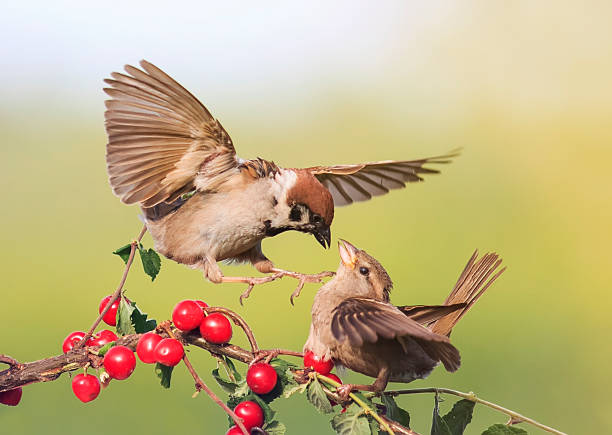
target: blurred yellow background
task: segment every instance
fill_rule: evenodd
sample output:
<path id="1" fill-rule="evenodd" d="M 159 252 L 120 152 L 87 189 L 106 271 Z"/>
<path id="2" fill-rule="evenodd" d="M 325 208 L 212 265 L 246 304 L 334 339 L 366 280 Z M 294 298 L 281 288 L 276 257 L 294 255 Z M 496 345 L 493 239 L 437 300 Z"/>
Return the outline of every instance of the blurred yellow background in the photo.
<path id="1" fill-rule="evenodd" d="M 428 157 L 462 146 L 463 155 L 421 184 L 337 211 L 331 235 L 347 239 L 379 259 L 396 283 L 392 301 L 399 304 L 441 303 L 474 249 L 498 251 L 509 269 L 454 331 L 453 340 L 462 353 L 462 368 L 452 375 L 439 368 L 427 379 L 411 383 L 412 387 L 437 386 L 469 391 L 569 433 L 611 434 L 610 366 L 612 213 L 610 163 L 612 156 L 612 8 L 608 2 L 348 2 L 309 4 L 248 3 L 223 6 L 219 2 L 175 3 L 138 2 L 88 6 L 75 2 L 27 2 L 3 7 L 0 30 L 0 118 L 3 202 L 0 224 L 2 288 L 0 307 L 0 351 L 25 362 L 60 353 L 62 339 L 73 330 L 86 329 L 95 318 L 100 299 L 116 287 L 123 269 L 121 260 L 110 252 L 139 234 L 138 208 L 124 206 L 111 193 L 105 173 L 102 78 L 144 57 L 167 71 L 203 101 L 230 133 L 242 158 L 269 157 L 281 165 L 295 166 Z M 129 381 L 115 382 L 94 402 L 84 405 L 73 396 L 67 375 L 52 383 L 27 386 L 18 408 L 0 407 L 0 426 L 6 434 L 121 433 L 225 433 L 226 417 L 205 395 L 191 400 L 192 382 L 182 366 L 175 370 L 172 390 L 161 389 L 150 367 L 140 364 Z M 256 288 L 243 308 L 237 303 L 242 286 L 208 284 L 200 273 L 163 259 L 160 277 L 151 283 L 137 263 L 127 281 L 128 295 L 155 319 L 168 318 L 176 301 L 193 297 L 237 310 L 251 324 L 262 346 L 300 349 L 307 336 L 310 305 L 317 286 L 308 284 L 293 308 L 287 300 L 296 283 L 288 279 Z M 311 236 L 286 233 L 264 242 L 264 251 L 283 268 L 313 272 L 338 267 L 337 249 L 323 251 Z M 273 403 L 290 434 L 332 433 L 327 416 L 318 415 L 302 396 Z M 401 397 L 416 432 L 429 433 L 433 396 Z M 503 415 L 478 406 L 467 434 L 480 434 L 488 424 L 507 421 Z M 213 359 L 202 351 L 191 351 L 195 365 L 209 384 Z M 227 274 L 250 274 L 251 268 L 223 266 Z M 344 381 L 365 380 L 352 373 Z"/>

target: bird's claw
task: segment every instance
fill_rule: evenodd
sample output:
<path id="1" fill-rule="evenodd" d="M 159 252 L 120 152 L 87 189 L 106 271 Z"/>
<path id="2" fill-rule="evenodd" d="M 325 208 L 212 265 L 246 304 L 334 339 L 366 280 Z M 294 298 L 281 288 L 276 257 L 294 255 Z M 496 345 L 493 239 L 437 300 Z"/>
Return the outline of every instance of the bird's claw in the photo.
<path id="1" fill-rule="evenodd" d="M 315 274 L 307 274 L 279 269 L 275 269 L 276 273 L 280 273 L 284 276 L 287 276 L 298 280 L 298 284 L 296 288 L 290 296 L 290 301 L 293 306 L 294 304 L 294 299 L 300 295 L 305 283 L 313 283 L 322 282 L 323 278 L 330 277 L 336 273 L 329 271 L 325 271 Z"/>
<path id="2" fill-rule="evenodd" d="M 346 402 L 354 389 L 354 385 L 352 384 L 343 384 L 336 388 L 336 392 L 342 401 L 342 402 Z"/>
<path id="3" fill-rule="evenodd" d="M 284 275 L 280 273 L 275 273 L 268 276 L 257 278 L 254 277 L 250 278 L 245 278 L 243 282 L 247 283 L 248 285 L 247 289 L 240 295 L 240 304 L 243 305 L 244 299 L 248 298 L 255 285 L 262 284 L 274 281 L 274 280 L 282 278 Z"/>

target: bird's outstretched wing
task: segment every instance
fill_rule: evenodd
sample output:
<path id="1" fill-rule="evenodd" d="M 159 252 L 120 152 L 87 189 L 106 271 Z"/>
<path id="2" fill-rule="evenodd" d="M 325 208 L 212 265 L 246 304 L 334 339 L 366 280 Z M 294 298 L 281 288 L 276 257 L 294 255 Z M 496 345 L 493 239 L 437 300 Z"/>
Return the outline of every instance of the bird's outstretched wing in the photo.
<path id="1" fill-rule="evenodd" d="M 144 60 L 140 62 L 141 69 L 128 65 L 124 68 L 127 74 L 114 72 L 105 82 L 110 86 L 103 90 L 112 98 L 106 101 L 105 123 L 108 139 L 106 159 L 112 190 L 125 204 L 139 203 L 144 207 L 152 207 L 163 202 L 171 203 L 183 194 L 195 189 L 204 190 L 213 188 L 223 182 L 229 170 L 238 166 L 235 150 L 231 139 L 225 130 L 200 101 L 167 74 L 152 64 Z"/>
<path id="2" fill-rule="evenodd" d="M 390 161 L 392 160 L 347 165 L 321 166 L 306 168 L 331 192 L 335 206 L 342 206 L 356 202 L 368 200 L 375 196 L 386 194 L 392 189 L 404 188 L 406 183 L 422 181 L 421 174 L 435 174 L 441 171 L 425 167 L 426 164 L 443 164 L 451 162 L 452 158 L 459 156 L 459 150 L 455 150 L 445 155 L 410 161 Z"/>
<path id="3" fill-rule="evenodd" d="M 396 339 L 401 343 L 403 338 L 409 337 L 417 341 L 429 356 L 442 362 L 447 370 L 452 371 L 456 370 L 460 364 L 460 358 L 458 350 L 450 343 L 448 337 L 433 332 L 416 321 L 411 319 L 394 306 L 390 304 L 372 299 L 355 297 L 346 299 L 335 308 L 332 315 L 331 330 L 334 337 L 340 342 L 347 340 L 352 346 L 361 347 L 365 342 L 375 343 L 380 339 Z"/>

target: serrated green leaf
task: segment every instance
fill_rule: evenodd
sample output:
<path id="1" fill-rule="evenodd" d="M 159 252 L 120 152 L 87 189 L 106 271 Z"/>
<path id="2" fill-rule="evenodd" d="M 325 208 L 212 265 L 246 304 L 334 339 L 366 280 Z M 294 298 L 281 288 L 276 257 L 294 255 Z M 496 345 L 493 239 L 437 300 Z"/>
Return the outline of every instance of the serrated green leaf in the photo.
<path id="1" fill-rule="evenodd" d="M 340 413 L 332 418 L 331 423 L 333 429 L 340 435 L 369 435 L 371 432 L 368 420 L 363 412 L 363 410 L 353 405 L 351 405 L 344 413 Z"/>
<path id="2" fill-rule="evenodd" d="M 116 329 L 119 335 L 125 335 L 137 333 L 132 323 L 131 316 L 135 309 L 134 304 L 130 303 L 123 297 L 121 297 L 117 314 L 117 320 Z"/>
<path id="3" fill-rule="evenodd" d="M 151 331 L 155 329 L 157 325 L 156 321 L 153 319 L 147 319 L 148 315 L 144 313 L 137 307 L 135 302 L 132 302 L 132 306 L 134 309 L 131 314 L 130 319 L 136 333 L 145 333 Z"/>
<path id="4" fill-rule="evenodd" d="M 456 402 L 448 413 L 442 417 L 452 435 L 463 435 L 466 427 L 471 422 L 473 410 L 476 403 L 465 399 L 463 399 Z"/>
<path id="5" fill-rule="evenodd" d="M 434 397 L 435 402 L 434 403 L 433 415 L 432 422 L 431 435 L 452 435 L 450 429 L 445 421 L 439 414 L 439 398 L 437 394 Z"/>
<path id="6" fill-rule="evenodd" d="M 296 382 L 296 385 L 285 389 L 283 393 L 283 398 L 288 398 L 295 393 L 298 392 L 302 395 L 308 386 L 307 382 L 303 384 L 297 384 Z"/>
<path id="7" fill-rule="evenodd" d="M 159 272 L 161 267 L 161 260 L 158 254 L 152 248 L 146 249 L 139 245 L 139 252 L 145 273 L 152 278 L 152 282 L 155 279 Z"/>
<path id="8" fill-rule="evenodd" d="M 386 410 L 386 416 L 390 419 L 396 422 L 405 427 L 409 428 L 410 420 L 410 416 L 408 412 L 398 406 L 393 396 L 383 394 L 381 397 L 381 403 L 385 406 Z"/>
<path id="9" fill-rule="evenodd" d="M 165 388 L 170 388 L 171 382 L 171 378 L 172 372 L 174 367 L 166 366 L 156 362 L 155 368 L 155 372 L 160 381 L 161 386 Z"/>
<path id="10" fill-rule="evenodd" d="M 242 380 L 238 382 L 233 381 L 224 379 L 220 374 L 218 368 L 212 370 L 212 375 L 216 381 L 221 387 L 223 390 L 229 394 L 237 396 L 242 396 L 241 392 L 248 393 L 248 386 L 246 386 L 246 382 Z M 244 391 L 238 391 L 242 389 Z"/>
<path id="11" fill-rule="evenodd" d="M 119 256 L 126 264 L 128 260 L 131 252 L 131 244 L 128 244 L 123 246 L 112 252 L 114 254 Z"/>
<path id="12" fill-rule="evenodd" d="M 263 429 L 265 430 L 268 435 L 284 435 L 286 432 L 286 428 L 284 424 L 276 420 L 274 420 L 264 425 Z"/>
<path id="13" fill-rule="evenodd" d="M 528 432 L 523 429 L 513 426 L 509 426 L 502 424 L 494 424 L 484 431 L 481 435 L 528 435 Z"/>
<path id="14" fill-rule="evenodd" d="M 236 368 L 231 358 L 224 356 L 224 360 L 231 374 L 235 380 L 237 382 L 241 382 L 243 378 Z"/>
<path id="15" fill-rule="evenodd" d="M 371 415 L 367 415 L 366 419 L 367 418 L 371 435 L 379 435 L 379 433 L 387 433 L 379 430 L 380 428 L 379 424 Z"/>
<path id="16" fill-rule="evenodd" d="M 334 411 L 320 383 L 316 377 L 308 384 L 307 393 L 307 398 L 320 412 L 328 414 Z"/>

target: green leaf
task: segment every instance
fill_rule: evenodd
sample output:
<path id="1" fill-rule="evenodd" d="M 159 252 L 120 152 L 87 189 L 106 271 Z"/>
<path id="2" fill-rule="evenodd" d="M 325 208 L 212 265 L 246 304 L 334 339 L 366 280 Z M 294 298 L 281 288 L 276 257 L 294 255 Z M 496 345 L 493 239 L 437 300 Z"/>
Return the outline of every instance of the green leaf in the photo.
<path id="1" fill-rule="evenodd" d="M 135 302 L 132 302 L 132 306 L 134 309 L 131 314 L 130 319 L 136 333 L 145 333 L 151 331 L 155 329 L 157 325 L 156 320 L 152 319 L 147 320 L 148 314 L 144 313 L 137 307 Z"/>
<path id="2" fill-rule="evenodd" d="M 320 383 L 315 376 L 309 384 L 307 390 L 307 397 L 310 402 L 321 412 L 327 414 L 332 413 L 333 409 Z"/>
<path id="3" fill-rule="evenodd" d="M 238 371 L 235 366 L 231 358 L 230 358 L 226 356 L 223 357 L 228 368 L 234 378 L 236 382 L 239 382 L 243 380 L 242 376 Z"/>
<path id="4" fill-rule="evenodd" d="M 121 247 L 114 251 L 113 250 L 113 254 L 118 255 L 126 264 L 128 260 L 131 252 L 131 244 L 128 244 Z"/>
<path id="5" fill-rule="evenodd" d="M 170 388 L 172 371 L 174 367 L 170 367 L 156 362 L 155 371 L 157 376 L 160 380 L 161 386 L 165 388 Z"/>
<path id="6" fill-rule="evenodd" d="M 264 425 L 263 429 L 265 430 L 268 435 L 284 435 L 286 432 L 286 428 L 284 424 L 276 420 L 274 420 Z"/>
<path id="7" fill-rule="evenodd" d="M 444 419 L 439 415 L 439 399 L 438 394 L 435 394 L 434 399 L 435 400 L 434 405 L 432 422 L 431 435 L 452 435 L 451 431 Z"/>
<path id="8" fill-rule="evenodd" d="M 390 419 L 395 421 L 405 427 L 409 428 L 410 420 L 410 416 L 408 412 L 398 406 L 393 396 L 383 394 L 381 397 L 381 403 L 385 406 L 386 410 L 386 416 Z"/>
<path id="9" fill-rule="evenodd" d="M 298 392 L 302 395 L 308 386 L 308 383 L 300 384 L 295 383 L 297 384 L 294 386 L 289 387 L 284 390 L 283 395 L 284 398 L 288 398 L 295 393 Z"/>
<path id="10" fill-rule="evenodd" d="M 339 434 L 344 435 L 369 435 L 371 432 L 369 423 L 361 408 L 356 407 L 355 405 L 351 405 L 346 411 L 335 416 L 331 421 L 332 428 Z"/>
<path id="11" fill-rule="evenodd" d="M 456 402 L 453 406 L 450 412 L 444 415 L 443 419 L 450 431 L 451 435 L 463 435 L 466 427 L 471 422 L 473 410 L 476 403 L 466 399 L 463 399 Z"/>
<path id="12" fill-rule="evenodd" d="M 233 395 L 240 396 L 245 394 L 240 394 L 239 390 L 243 389 L 246 384 L 246 382 L 242 380 L 238 382 L 235 382 L 230 380 L 226 380 L 220 375 L 218 367 L 212 371 L 212 375 L 216 381 L 226 393 Z M 244 389 L 244 393 L 248 393 L 248 386 Z"/>
<path id="13" fill-rule="evenodd" d="M 130 303 L 123 297 L 121 297 L 117 314 L 117 320 L 116 329 L 119 335 L 125 335 L 137 333 L 132 323 L 131 316 L 135 309 L 135 303 Z"/>
<path id="14" fill-rule="evenodd" d="M 158 254 L 151 248 L 145 249 L 141 246 L 139 246 L 139 252 L 145 273 L 152 278 L 152 282 L 155 279 L 159 272 L 161 267 L 161 260 Z"/>
<path id="15" fill-rule="evenodd" d="M 113 342 L 108 343 L 103 346 L 99 349 L 97 353 L 99 356 L 103 356 L 107 353 L 109 349 L 115 345 L 116 344 L 113 340 Z"/>
<path id="16" fill-rule="evenodd" d="M 482 435 L 528 435 L 528 433 L 523 429 L 513 426 L 509 426 L 502 424 L 496 424 L 491 426 L 482 433 Z"/>

